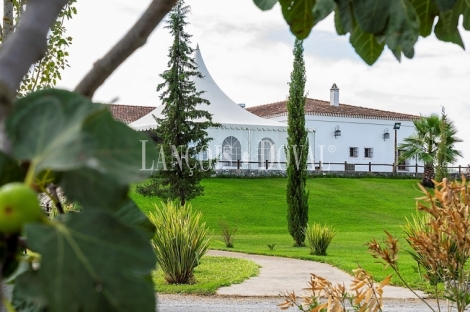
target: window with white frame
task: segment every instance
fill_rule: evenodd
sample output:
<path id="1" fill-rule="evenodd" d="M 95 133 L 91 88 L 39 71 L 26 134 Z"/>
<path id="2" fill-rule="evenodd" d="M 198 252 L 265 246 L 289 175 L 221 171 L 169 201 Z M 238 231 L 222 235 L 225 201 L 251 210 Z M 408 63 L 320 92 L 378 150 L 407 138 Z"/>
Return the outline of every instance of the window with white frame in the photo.
<path id="1" fill-rule="evenodd" d="M 232 136 L 229 136 L 223 141 L 222 146 L 222 159 L 220 160 L 224 161 L 223 165 L 226 166 L 236 167 L 237 165 L 237 160 L 241 160 L 241 145 L 238 139 Z"/>
<path id="2" fill-rule="evenodd" d="M 269 138 L 264 138 L 259 142 L 258 149 L 258 162 L 259 162 L 258 166 L 262 168 L 265 168 L 265 163 L 267 160 L 270 164 L 271 163 L 275 161 L 275 148 L 274 141 Z"/>
<path id="3" fill-rule="evenodd" d="M 373 148 L 364 148 L 364 157 L 367 158 L 372 158 L 373 156 Z"/>
<path id="4" fill-rule="evenodd" d="M 349 157 L 358 157 L 358 147 L 350 147 L 349 150 Z"/>

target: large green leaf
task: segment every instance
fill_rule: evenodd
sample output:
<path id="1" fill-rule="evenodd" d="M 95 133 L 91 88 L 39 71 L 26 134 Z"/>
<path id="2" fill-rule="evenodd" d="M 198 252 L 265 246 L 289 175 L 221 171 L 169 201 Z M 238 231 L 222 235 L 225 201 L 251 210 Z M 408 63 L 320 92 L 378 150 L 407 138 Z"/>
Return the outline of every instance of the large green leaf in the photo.
<path id="1" fill-rule="evenodd" d="M 411 58 L 414 56 L 414 46 L 419 36 L 419 19 L 412 5 L 406 0 L 394 0 L 390 7 L 390 15 L 385 36 L 385 40 L 387 45 L 392 51 L 399 61 L 401 58 L 401 52 L 403 52 L 406 57 Z"/>
<path id="2" fill-rule="evenodd" d="M 464 44 L 461 37 L 458 27 L 459 18 L 461 13 L 460 10 L 461 6 L 457 6 L 453 9 L 444 13 L 440 13 L 438 22 L 435 27 L 434 31 L 437 38 L 442 41 L 455 43 L 464 48 Z"/>
<path id="3" fill-rule="evenodd" d="M 272 7 L 279 1 L 277 0 L 254 0 L 254 2 L 260 9 L 264 11 L 272 9 Z"/>
<path id="4" fill-rule="evenodd" d="M 413 6 L 419 18 L 420 26 L 420 35 L 425 37 L 431 34 L 434 23 L 436 16 L 438 16 L 439 12 L 435 3 L 434 0 L 410 0 L 411 5 Z"/>
<path id="5" fill-rule="evenodd" d="M 335 23 L 336 29 L 338 34 L 343 35 L 347 33 L 352 33 L 355 27 L 354 16 L 353 8 L 351 0 L 334 0 L 337 4 L 335 11 Z"/>
<path id="6" fill-rule="evenodd" d="M 24 97 L 16 102 L 11 113 L 6 121 L 6 130 L 11 140 L 14 157 L 21 160 L 29 161 L 34 168 L 35 174 L 46 168 L 58 170 L 68 170 L 80 167 L 86 162 L 94 147 L 94 142 L 87 133 L 82 133 L 82 125 L 85 119 L 94 114 L 107 110 L 104 106 L 92 103 L 87 99 L 75 93 L 59 90 L 43 90 Z"/>
<path id="7" fill-rule="evenodd" d="M 128 193 L 129 188 L 127 184 L 123 184 L 112 177 L 101 174 L 99 171 L 88 168 L 82 168 L 76 170 L 68 171 L 62 173 L 59 183 L 64 192 L 64 193 L 69 200 L 78 202 L 89 209 L 105 209 L 111 211 L 117 210 L 124 202 Z"/>
<path id="8" fill-rule="evenodd" d="M 18 162 L 2 152 L 0 152 L 0 186 L 12 182 L 20 182 L 24 180 L 25 174 L 24 170 L 18 165 Z"/>
<path id="9" fill-rule="evenodd" d="M 148 142 L 144 152 L 141 141 L 149 141 L 146 136 L 131 129 L 127 126 L 114 120 L 108 111 L 103 111 L 88 119 L 84 124 L 83 131 L 95 140 L 96 146 L 88 161 L 79 169 L 63 172 L 59 183 L 67 197 L 78 202 L 89 208 L 105 208 L 116 210 L 121 206 L 128 193 L 128 184 L 141 181 L 149 176 L 150 172 L 142 169 L 149 168 L 155 152 L 154 145 Z"/>
<path id="10" fill-rule="evenodd" d="M 17 278 L 13 290 L 12 299 L 12 303 L 16 311 L 27 312 L 38 312 L 47 311 L 48 302 L 43 288 L 42 287 L 39 279 L 38 272 L 31 269 L 24 273 Z"/>
<path id="11" fill-rule="evenodd" d="M 315 24 L 313 10 L 316 0 L 279 0 L 282 10 L 283 15 L 287 23 L 290 27 L 291 32 L 300 40 L 305 39 L 310 33 L 312 28 Z"/>
<path id="12" fill-rule="evenodd" d="M 354 48 L 356 52 L 367 64 L 372 65 L 378 59 L 382 52 L 384 48 L 384 43 L 379 43 L 374 35 L 363 32 L 360 27 L 356 27 L 350 37 L 350 41 Z"/>
<path id="13" fill-rule="evenodd" d="M 314 25 L 315 25 L 320 21 L 327 17 L 334 10 L 336 6 L 334 0 L 317 0 L 317 1 L 313 9 Z"/>
<path id="14" fill-rule="evenodd" d="M 445 12 L 451 10 L 454 6 L 457 1 L 458 0 L 434 0 L 440 12 Z"/>
<path id="15" fill-rule="evenodd" d="M 25 231 L 31 249 L 41 254 L 41 262 L 37 280 L 40 285 L 48 304 L 49 312 L 104 311 L 155 311 L 155 298 L 150 275 L 156 264 L 154 252 L 148 240 L 143 236 L 141 232 L 120 222 L 113 216 L 103 211 L 89 211 L 85 210 L 81 213 L 66 215 L 63 223 L 45 224 L 27 224 Z"/>
<path id="16" fill-rule="evenodd" d="M 146 164 L 143 164 L 143 157 L 147 162 L 151 161 L 154 151 L 151 146 L 147 146 L 145 155 L 143 155 L 142 140 L 149 140 L 146 136 L 133 130 L 123 123 L 114 120 L 110 112 L 106 110 L 92 116 L 84 123 L 83 130 L 86 133 L 96 141 L 96 146 L 93 154 L 91 158 L 86 164 L 87 168 L 93 169 L 118 181 L 123 184 L 127 184 L 141 181 L 148 177 L 150 172 L 142 170 Z"/>
<path id="17" fill-rule="evenodd" d="M 356 19 L 363 32 L 378 35 L 382 35 L 385 29 L 390 12 L 390 6 L 393 1 L 399 1 L 397 0 L 353 0 L 354 6 L 354 10 Z"/>
<path id="18" fill-rule="evenodd" d="M 470 0 L 459 0 L 457 5 L 456 6 L 459 11 L 463 16 L 463 26 L 465 30 L 470 30 Z"/>
<path id="19" fill-rule="evenodd" d="M 130 226 L 137 228 L 142 231 L 149 240 L 154 237 L 155 233 L 155 227 L 151 221 L 147 217 L 137 206 L 132 200 L 128 198 L 122 206 L 122 207 L 115 212 L 114 215 L 117 218 L 122 222 Z"/>

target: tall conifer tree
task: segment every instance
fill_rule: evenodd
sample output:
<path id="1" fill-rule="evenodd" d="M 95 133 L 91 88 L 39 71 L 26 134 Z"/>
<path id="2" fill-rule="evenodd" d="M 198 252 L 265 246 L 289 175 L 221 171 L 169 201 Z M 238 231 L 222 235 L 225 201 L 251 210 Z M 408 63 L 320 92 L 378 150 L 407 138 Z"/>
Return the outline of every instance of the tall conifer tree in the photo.
<path id="1" fill-rule="evenodd" d="M 287 103 L 288 115 L 288 135 L 286 151 L 289 159 L 287 170 L 287 196 L 288 212 L 287 216 L 289 233 L 293 237 L 295 246 L 300 246 L 304 245 L 305 237 L 304 231 L 308 222 L 308 193 L 306 189 L 307 166 L 308 146 L 307 131 L 305 127 L 305 84 L 306 80 L 305 67 L 303 56 L 303 41 L 296 39 L 294 49 L 294 61 L 289 90 L 289 98 Z"/>
<path id="2" fill-rule="evenodd" d="M 161 143 L 157 146 L 160 165 L 149 184 L 138 188 L 139 193 L 149 196 L 158 196 L 165 199 L 179 199 L 182 205 L 187 201 L 203 193 L 203 187 L 199 184 L 207 168 L 197 158 L 212 139 L 208 137 L 207 128 L 219 126 L 212 122 L 212 115 L 205 110 L 197 109 L 198 104 L 211 104 L 207 100 L 202 98 L 203 91 L 197 90 L 192 77 L 203 78 L 193 57 L 195 50 L 189 46 L 191 36 L 185 30 L 187 15 L 190 11 L 190 7 L 184 4 L 184 0 L 179 0 L 170 12 L 165 28 L 169 29 L 171 34 L 174 38 L 173 43 L 169 50 L 169 69 L 160 75 L 165 81 L 157 86 L 157 91 L 163 90 L 160 97 L 164 106 L 162 113 L 165 118 L 156 118 L 157 124 L 156 133 Z"/>

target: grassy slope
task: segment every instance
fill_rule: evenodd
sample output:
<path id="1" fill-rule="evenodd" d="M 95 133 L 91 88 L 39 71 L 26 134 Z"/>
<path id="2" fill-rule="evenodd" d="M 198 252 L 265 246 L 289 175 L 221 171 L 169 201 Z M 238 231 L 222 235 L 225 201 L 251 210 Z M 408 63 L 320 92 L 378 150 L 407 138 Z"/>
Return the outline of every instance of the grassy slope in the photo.
<path id="1" fill-rule="evenodd" d="M 204 220 L 214 231 L 211 249 L 226 249 L 219 234 L 218 220 L 224 218 L 233 224 L 238 223 L 239 230 L 235 237 L 233 250 L 245 252 L 308 259 L 330 263 L 348 272 L 360 265 L 372 273 L 378 281 L 391 273 L 390 269 L 383 271 L 383 266 L 368 254 L 365 244 L 373 237 L 378 238 L 384 237 L 384 229 L 397 236 L 403 236 L 400 226 L 404 224 L 405 218 L 414 212 L 415 198 L 421 196 L 414 180 L 377 179 L 349 179 L 325 178 L 309 179 L 307 185 L 310 191 L 309 204 L 309 215 L 310 223 L 315 222 L 326 223 L 336 228 L 339 232 L 332 242 L 326 257 L 310 256 L 307 248 L 292 248 L 292 240 L 287 231 L 285 191 L 286 185 L 285 179 L 214 179 L 204 179 L 203 184 L 206 188 L 205 195 L 192 201 L 193 207 L 202 211 Z M 403 275 L 415 286 L 419 278 L 411 267 L 414 263 L 403 251 L 400 260 Z M 147 199 L 135 193 L 131 195 L 143 211 L 151 210 L 154 203 L 160 203 L 159 199 Z M 272 252 L 267 246 L 268 242 L 277 244 Z M 401 247 L 407 247 L 402 239 Z M 400 284 L 395 277 L 392 282 Z"/>

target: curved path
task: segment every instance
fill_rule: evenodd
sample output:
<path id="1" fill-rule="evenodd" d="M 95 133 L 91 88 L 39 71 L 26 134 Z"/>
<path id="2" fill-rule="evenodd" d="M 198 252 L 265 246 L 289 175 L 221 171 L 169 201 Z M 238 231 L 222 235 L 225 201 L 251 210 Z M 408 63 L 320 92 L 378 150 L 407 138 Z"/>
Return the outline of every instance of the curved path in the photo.
<path id="1" fill-rule="evenodd" d="M 311 261 L 301 260 L 270 256 L 255 255 L 233 252 L 210 250 L 206 255 L 240 258 L 251 260 L 261 266 L 259 275 L 248 279 L 242 283 L 220 288 L 217 292 L 217 295 L 252 297 L 279 296 L 279 294 L 293 291 L 298 295 L 308 294 L 302 289 L 307 287 L 310 279 L 310 273 L 314 273 L 319 276 L 326 278 L 333 283 L 344 283 L 347 287 L 351 282 L 351 276 L 335 267 L 327 264 Z M 406 288 L 390 286 L 384 287 L 383 299 L 406 299 L 417 298 L 414 294 Z M 421 296 L 425 296 L 424 292 L 417 291 Z"/>

